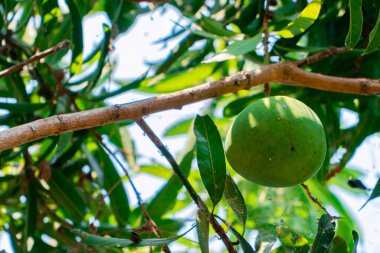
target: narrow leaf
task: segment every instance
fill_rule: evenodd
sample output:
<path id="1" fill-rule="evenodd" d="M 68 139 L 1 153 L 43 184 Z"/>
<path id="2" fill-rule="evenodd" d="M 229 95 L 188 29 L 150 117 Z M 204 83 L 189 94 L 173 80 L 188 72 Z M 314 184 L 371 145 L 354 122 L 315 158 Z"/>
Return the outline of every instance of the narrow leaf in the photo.
<path id="1" fill-rule="evenodd" d="M 14 195 L 19 192 L 20 188 L 20 179 L 19 181 L 17 177 L 14 177 L 14 178 L 7 182 L 7 185 L 5 189 L 1 191 L 0 192 L 0 202 L 1 204 L 6 203 L 4 202 L 8 200 L 8 198 Z"/>
<path id="2" fill-rule="evenodd" d="M 353 230 L 353 226 L 350 220 L 344 218 L 340 218 L 337 220 L 338 226 L 335 235 L 332 242 L 331 243 L 329 248 L 329 252 L 334 253 L 332 252 L 349 253 L 353 252 L 354 246 L 354 239 L 352 235 Z"/>
<path id="3" fill-rule="evenodd" d="M 172 242 L 177 240 L 185 235 L 194 228 L 194 226 L 182 234 L 174 237 L 168 238 L 160 238 L 144 239 L 137 243 L 134 242 L 128 239 L 105 237 L 95 235 L 76 229 L 72 231 L 82 238 L 82 243 L 83 243 L 89 246 L 99 246 L 122 247 L 136 247 L 157 246 L 161 246 Z"/>
<path id="4" fill-rule="evenodd" d="M 354 241 L 353 253 L 357 253 L 357 248 L 359 241 L 359 237 L 358 233 L 354 230 L 353 229 L 352 234 Z"/>
<path id="5" fill-rule="evenodd" d="M 200 19 L 202 27 L 207 31 L 216 35 L 228 37 L 237 35 L 236 34 L 236 33 L 226 29 L 222 23 L 214 19 L 209 18 L 205 16 L 202 16 L 201 21 Z"/>
<path id="6" fill-rule="evenodd" d="M 173 173 L 171 169 L 161 166 L 163 165 L 154 164 L 152 165 L 143 165 L 139 167 L 139 171 L 145 173 L 149 174 L 149 175 L 153 176 L 167 180 L 173 175 Z"/>
<path id="7" fill-rule="evenodd" d="M 217 128 L 212 120 L 208 115 L 202 116 L 197 115 L 194 124 L 194 132 L 196 137 L 197 155 L 197 161 L 203 183 L 205 186 L 212 201 L 214 206 L 219 202 L 223 195 L 226 177 L 226 171 L 225 156 L 221 138 Z"/>
<path id="8" fill-rule="evenodd" d="M 129 132 L 127 127 L 118 127 L 119 129 L 120 137 L 122 145 L 122 148 L 124 152 L 125 156 L 129 166 L 133 169 L 135 169 L 137 170 L 139 166 L 138 165 L 136 161 L 136 157 L 135 146 L 134 142 Z"/>
<path id="9" fill-rule="evenodd" d="M 257 45 L 262 41 L 262 37 L 261 33 L 260 33 L 255 36 L 251 38 L 239 41 L 237 41 L 233 43 L 223 50 L 204 62 L 205 63 L 215 62 L 219 62 L 235 58 L 242 55 L 247 54 L 247 53 L 255 50 Z"/>
<path id="10" fill-rule="evenodd" d="M 200 247 L 202 253 L 208 253 L 209 251 L 209 214 L 208 212 L 201 209 L 198 209 L 195 216 L 196 220 L 197 234 Z"/>
<path id="11" fill-rule="evenodd" d="M 193 121 L 193 119 L 184 119 L 186 120 L 179 121 L 172 125 L 167 129 L 166 130 L 163 135 L 166 137 L 179 135 L 182 134 L 186 134 L 188 131 Z"/>
<path id="12" fill-rule="evenodd" d="M 183 185 L 181 181 L 177 175 L 172 175 L 168 181 L 159 191 L 147 207 L 147 209 L 152 219 L 154 220 L 162 216 L 169 210 L 173 207 L 177 198 L 178 193 Z M 180 168 L 185 176 L 188 176 L 190 172 L 191 166 L 192 161 L 194 157 L 194 151 L 192 150 L 185 155 L 180 164 Z"/>
<path id="13" fill-rule="evenodd" d="M 128 218 L 130 213 L 129 204 L 127 193 L 124 187 L 120 176 L 110 157 L 99 143 L 99 150 L 98 148 L 99 156 L 99 164 L 103 171 L 103 184 L 109 195 L 112 210 L 115 217 L 119 224 L 123 225 L 127 224 Z"/>
<path id="14" fill-rule="evenodd" d="M 69 216 L 73 221 L 78 223 L 82 221 L 86 213 L 86 205 L 82 197 L 78 191 L 75 185 L 70 181 L 59 171 L 55 169 L 51 169 L 51 177 L 48 183 L 50 188 L 50 192 L 52 196 L 56 201 L 58 205 L 63 208 L 63 209 Z"/>
<path id="15" fill-rule="evenodd" d="M 369 42 L 367 48 L 364 53 L 364 54 L 368 54 L 376 50 L 380 45 L 380 9 L 379 12 L 375 27 L 374 27 L 369 36 Z"/>
<path id="16" fill-rule="evenodd" d="M 339 236 L 335 236 L 329 247 L 327 251 L 327 253 L 338 253 L 336 252 L 343 253 L 351 253 L 348 251 L 347 242 L 344 237 L 343 238 Z"/>
<path id="17" fill-rule="evenodd" d="M 158 67 L 156 71 L 156 75 L 163 73 L 165 73 L 181 56 L 185 54 L 188 50 L 195 42 L 199 38 L 198 35 L 194 34 L 189 34 L 188 36 L 184 38 L 172 52 L 164 62 Z"/>
<path id="18" fill-rule="evenodd" d="M 312 246 L 311 253 L 325 253 L 329 247 L 332 241 L 335 234 L 335 223 L 333 219 L 328 215 L 327 214 L 323 214 L 319 220 L 318 227 L 318 231 L 313 244 Z"/>
<path id="19" fill-rule="evenodd" d="M 70 72 L 74 74 L 78 74 L 80 72 L 83 60 L 82 61 L 83 45 L 83 36 L 82 19 L 75 3 L 73 0 L 66 0 L 66 2 L 69 8 L 72 22 L 72 32 L 73 36 L 72 41 L 72 46 L 73 50 L 72 55 L 72 60 L 70 68 Z"/>
<path id="20" fill-rule="evenodd" d="M 73 132 L 69 132 L 67 133 L 61 134 L 58 139 L 57 148 L 55 154 L 56 159 L 58 157 L 62 154 L 63 154 L 66 149 L 67 146 L 71 143 L 71 139 L 73 135 Z"/>
<path id="21" fill-rule="evenodd" d="M 368 202 L 380 196 L 380 178 L 379 178 L 369 198 L 363 205 L 360 209 L 360 210 L 366 206 Z"/>
<path id="22" fill-rule="evenodd" d="M 247 217 L 247 210 L 245 202 L 243 197 L 237 186 L 230 175 L 227 175 L 226 179 L 226 183 L 224 193 L 224 195 L 227 201 L 243 226 L 245 228 L 246 221 Z"/>
<path id="23" fill-rule="evenodd" d="M 349 0 L 350 16 L 350 22 L 349 31 L 346 38 L 345 42 L 346 46 L 353 49 L 358 42 L 361 36 L 362 28 L 363 24 L 363 20 L 362 7 L 361 9 L 362 4 L 362 0 Z"/>
<path id="24" fill-rule="evenodd" d="M 172 73 L 164 75 L 161 79 L 157 80 L 151 80 L 152 85 L 146 86 L 142 86 L 137 89 L 144 92 L 155 93 L 166 93 L 185 89 L 186 88 L 192 87 L 196 84 L 202 82 L 213 74 L 217 66 L 214 62 L 210 64 L 202 64 L 192 68 L 179 72 Z"/>
<path id="25" fill-rule="evenodd" d="M 240 247 L 241 246 L 243 253 L 254 253 L 256 252 L 245 238 L 232 226 L 225 221 L 221 219 L 228 227 L 234 235 L 235 235 L 239 242 Z M 219 216 L 218 218 L 220 219 Z"/>
<path id="26" fill-rule="evenodd" d="M 100 59 L 99 59 L 97 67 L 95 71 L 87 88 L 87 90 L 91 90 L 96 84 L 100 77 L 102 73 L 103 68 L 106 62 L 106 59 L 108 55 L 109 50 L 109 46 L 111 38 L 111 29 L 108 25 L 104 24 L 103 23 L 103 28 L 104 36 L 101 51 Z"/>
<path id="27" fill-rule="evenodd" d="M 45 103 L 8 103 L 0 102 L 0 109 L 3 109 L 8 110 L 13 113 L 23 113 L 34 112 L 47 106 L 49 104 Z"/>
<path id="28" fill-rule="evenodd" d="M 292 38 L 306 31 L 315 21 L 318 17 L 321 9 L 322 0 L 312 0 L 304 9 L 296 18 L 296 19 L 289 23 L 286 27 L 276 33 L 278 35 L 284 38 Z"/>

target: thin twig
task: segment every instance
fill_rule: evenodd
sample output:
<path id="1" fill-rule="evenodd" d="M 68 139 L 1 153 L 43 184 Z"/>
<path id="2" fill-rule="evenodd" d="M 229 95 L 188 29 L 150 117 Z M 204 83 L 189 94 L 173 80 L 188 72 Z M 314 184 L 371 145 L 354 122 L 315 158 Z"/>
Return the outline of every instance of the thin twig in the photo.
<path id="1" fill-rule="evenodd" d="M 309 199 L 320 207 L 325 213 L 331 217 L 332 217 L 327 210 L 317 198 L 312 194 L 310 190 L 306 184 L 302 183 L 301 185 L 305 191 Z"/>
<path id="2" fill-rule="evenodd" d="M 175 159 L 162 142 L 145 121 L 145 120 L 141 118 L 136 121 L 137 123 L 154 144 L 160 151 L 167 160 L 171 165 L 175 174 L 177 175 L 188 192 L 193 200 L 199 208 L 205 211 L 209 212 L 206 207 L 206 206 L 201 199 L 183 173 Z M 213 227 L 215 231 L 220 237 L 227 248 L 228 252 L 233 253 L 238 252 L 234 248 L 233 244 L 230 240 L 226 234 L 224 230 L 212 215 L 211 216 L 210 222 Z"/>
<path id="3" fill-rule="evenodd" d="M 128 171 L 123 164 L 119 159 L 102 140 L 101 135 L 93 129 L 89 129 L 89 130 L 92 134 L 99 142 L 106 151 L 111 155 L 121 168 L 128 179 L 131 186 L 136 197 L 138 201 L 138 203 L 142 211 L 144 217 L 146 221 L 146 225 L 155 233 L 157 237 L 162 238 L 162 234 L 155 223 L 150 216 L 140 195 L 140 194 L 137 189 L 130 176 Z M 108 195 L 112 194 L 112 192 L 121 182 L 121 180 L 120 180 L 114 184 L 108 191 Z M 171 252 L 168 246 L 163 244 L 162 248 L 165 253 L 169 253 Z M 75 100 L 71 100 L 72 103 L 76 110 L 81 110 L 75 102 Z M 102 200 L 101 204 L 104 204 L 104 200 Z M 99 207 L 101 206 L 100 204 Z"/>
<path id="4" fill-rule="evenodd" d="M 199 196 L 196 192 L 183 173 L 175 159 L 162 142 L 159 138 L 153 131 L 147 123 L 141 118 L 136 121 L 136 122 L 154 144 L 160 151 L 164 157 L 165 157 L 172 167 L 174 172 L 180 179 L 183 184 L 193 200 L 198 207 L 202 209 L 205 205 L 201 203 L 202 201 Z"/>
<path id="5" fill-rule="evenodd" d="M 29 64 L 39 60 L 51 54 L 66 48 L 68 48 L 71 46 L 71 42 L 68 40 L 66 40 L 62 42 L 53 47 L 41 52 L 34 55 L 28 59 L 18 64 L 8 68 L 2 71 L 0 71 L 0 78 L 2 78 L 11 74 L 21 69 L 25 66 Z"/>
<path id="6" fill-rule="evenodd" d="M 263 40 L 264 50 L 265 55 L 264 60 L 265 63 L 268 64 L 270 63 L 269 46 L 268 47 L 269 41 L 269 33 L 268 29 L 269 15 L 269 0 L 266 0 L 265 4 L 265 8 L 263 18 L 263 30 L 264 36 Z M 269 83 L 265 83 L 264 88 L 266 98 L 270 96 L 270 87 Z"/>
<path id="7" fill-rule="evenodd" d="M 102 140 L 100 135 L 93 129 L 90 129 L 90 131 L 97 139 L 102 146 L 113 158 L 118 164 L 121 168 L 128 179 L 131 186 L 135 194 L 144 217 L 146 221 L 148 227 L 152 229 L 152 230 L 156 235 L 157 237 L 162 238 L 162 235 L 155 222 L 151 218 L 139 193 L 129 174 L 129 173 L 123 164 L 118 158 L 108 147 Z M 168 246 L 166 245 L 165 245 L 161 247 L 165 253 L 169 253 L 171 252 Z"/>
<path id="8" fill-rule="evenodd" d="M 344 53 L 349 51 L 349 49 L 345 47 L 338 48 L 334 47 L 331 47 L 324 51 L 317 53 L 302 60 L 295 62 L 295 64 L 299 67 L 300 67 L 314 63 L 330 57 L 335 55 L 339 53 Z"/>

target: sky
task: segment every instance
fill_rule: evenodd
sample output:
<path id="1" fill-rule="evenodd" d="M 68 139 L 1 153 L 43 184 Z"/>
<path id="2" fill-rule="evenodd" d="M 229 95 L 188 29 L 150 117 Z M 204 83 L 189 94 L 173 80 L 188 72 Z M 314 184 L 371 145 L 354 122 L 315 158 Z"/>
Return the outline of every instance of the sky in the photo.
<path id="1" fill-rule="evenodd" d="M 164 58 L 177 44 L 181 37 L 171 41 L 165 47 L 152 43 L 158 39 L 170 34 L 177 21 L 186 24 L 187 20 L 181 20 L 178 12 L 173 8 L 168 8 L 162 16 L 160 10 L 154 10 L 149 13 L 139 16 L 134 26 L 126 34 L 122 35 L 115 41 L 111 61 L 117 62 L 117 66 L 114 70 L 113 77 L 117 79 L 129 80 L 140 76 L 147 71 L 148 67 L 144 62 L 154 62 Z M 366 197 L 359 197 L 335 187 L 334 192 L 350 210 L 352 214 L 356 217 L 363 232 L 363 239 L 360 246 L 361 252 L 370 253 L 376 253 L 380 247 L 380 243 L 378 239 L 380 219 L 380 200 L 371 201 L 362 211 L 358 211 L 362 204 L 366 201 Z M 357 151 L 353 159 L 349 162 L 348 167 L 358 169 L 366 174 L 362 181 L 369 187 L 374 186 L 379 177 L 380 165 L 380 135 L 373 135 L 366 140 Z M 181 110 L 171 110 L 146 117 L 148 123 L 159 136 L 172 124 L 180 119 L 192 117 L 203 111 L 209 101 L 205 101 L 186 106 Z M 97 42 L 102 39 L 102 22 L 109 22 L 104 15 L 97 14 L 85 18 L 84 25 L 85 54 L 89 52 Z M 129 127 L 130 134 L 137 138 L 136 146 L 138 154 L 146 154 L 163 164 L 167 164 L 165 160 L 150 141 L 137 126 Z M 142 175 L 134 177 L 134 182 L 139 190 L 143 199 L 149 199 L 163 185 L 165 181 Z M 107 101 L 110 104 L 120 104 L 147 98 L 146 94 L 134 92 L 120 95 Z M 187 143 L 185 137 L 178 138 L 167 138 L 163 139 L 169 150 L 175 154 L 179 153 Z M 346 127 L 357 122 L 357 115 L 347 110 L 342 110 L 343 117 L 341 125 Z M 5 233 L 0 233 L 0 248 L 12 253 Z M 137 202 L 134 194 L 129 194 L 132 204 Z M 127 182 L 125 186 L 130 190 L 130 186 Z M 153 187 L 145 187 L 149 184 Z"/>

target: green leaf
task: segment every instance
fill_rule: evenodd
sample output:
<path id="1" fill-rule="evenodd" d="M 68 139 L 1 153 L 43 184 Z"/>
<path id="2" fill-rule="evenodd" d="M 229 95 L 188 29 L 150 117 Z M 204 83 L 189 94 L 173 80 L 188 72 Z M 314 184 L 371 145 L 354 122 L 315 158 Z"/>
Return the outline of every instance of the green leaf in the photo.
<path id="1" fill-rule="evenodd" d="M 171 53 L 165 61 L 158 67 L 156 71 L 156 75 L 167 72 L 172 65 L 183 55 L 188 51 L 188 50 L 195 42 L 199 38 L 198 35 L 192 34 L 190 34 L 182 40 L 179 44 Z"/>
<path id="2" fill-rule="evenodd" d="M 172 175 L 166 184 L 161 188 L 153 199 L 147 207 L 147 209 L 152 219 L 154 220 L 162 216 L 169 210 L 173 207 L 177 198 L 178 193 L 183 185 L 181 181 L 177 175 Z M 191 166 L 192 161 L 194 157 L 194 150 L 190 150 L 184 157 L 179 165 L 181 169 L 185 176 L 188 176 L 190 172 Z"/>
<path id="3" fill-rule="evenodd" d="M 240 247 L 241 246 L 243 253 L 254 253 L 256 252 L 249 243 L 235 228 L 225 221 L 218 217 L 221 220 L 225 223 L 234 235 L 235 235 L 239 242 Z"/>
<path id="4" fill-rule="evenodd" d="M 236 35 L 236 33 L 226 29 L 224 25 L 220 22 L 214 19 L 206 17 L 207 16 L 202 16 L 200 22 L 201 22 L 201 26 L 207 31 L 213 34 L 220 36 L 230 37 Z"/>
<path id="5" fill-rule="evenodd" d="M 360 39 L 362 30 L 363 23 L 363 19 L 362 8 L 361 9 L 362 4 L 362 0 L 349 0 L 350 16 L 350 22 L 349 31 L 346 38 L 345 43 L 346 46 L 353 49 Z"/>
<path id="6" fill-rule="evenodd" d="M 56 201 L 59 206 L 63 208 L 63 209 L 69 216 L 74 222 L 78 223 L 82 221 L 86 213 L 86 205 L 82 197 L 74 184 L 65 177 L 61 172 L 56 169 L 51 169 L 51 177 L 48 183 L 50 188 L 50 192 L 52 196 Z"/>
<path id="7" fill-rule="evenodd" d="M 73 234 L 74 233 L 81 237 L 83 243 L 89 246 L 102 246 L 102 247 L 106 246 L 115 247 L 136 247 L 157 246 L 161 246 L 173 242 L 177 240 L 185 235 L 194 228 L 194 226 L 182 234 L 174 237 L 168 238 L 162 238 L 142 239 L 140 242 L 136 243 L 128 239 L 105 237 L 94 235 L 77 229 L 73 230 Z"/>
<path id="8" fill-rule="evenodd" d="M 152 164 L 154 165 L 144 165 L 140 166 L 140 171 L 148 174 L 154 176 L 165 179 L 169 179 L 173 174 L 172 170 L 170 169 L 157 164 Z"/>
<path id="9" fill-rule="evenodd" d="M 242 55 L 247 54 L 247 53 L 255 50 L 257 45 L 262 41 L 262 37 L 261 33 L 258 33 L 257 35 L 251 38 L 239 41 L 234 42 L 226 48 L 209 59 L 203 62 L 205 63 L 218 62 L 219 62 L 235 58 Z"/>
<path id="10" fill-rule="evenodd" d="M 166 129 L 163 135 L 164 136 L 166 137 L 179 135 L 182 134 L 186 134 L 192 124 L 193 120 L 192 118 L 188 119 L 182 120 L 178 122 L 168 127 L 170 128 Z"/>
<path id="11" fill-rule="evenodd" d="M 284 38 L 293 38 L 293 37 L 303 33 L 313 24 L 318 17 L 321 9 L 322 0 L 312 0 L 304 9 L 296 18 L 296 19 L 289 23 L 286 27 L 276 33 L 278 35 Z"/>
<path id="12" fill-rule="evenodd" d="M 106 91 L 98 95 L 94 96 L 92 95 L 94 94 L 87 94 L 90 95 L 87 99 L 94 102 L 102 101 L 108 98 L 119 95 L 120 94 L 127 91 L 138 88 L 141 84 L 146 78 L 146 74 L 143 75 L 143 76 L 127 84 L 124 83 L 116 80 L 114 81 L 123 87 L 120 87 L 120 88 L 113 91 Z"/>
<path id="13" fill-rule="evenodd" d="M 374 27 L 369 36 L 369 42 L 364 54 L 368 54 L 376 50 L 377 50 L 380 45 L 380 9 L 379 12 L 375 27 Z"/>
<path id="14" fill-rule="evenodd" d="M 129 1 L 119 0 L 115 0 L 117 1 L 106 1 L 105 8 L 105 9 L 113 24 L 117 26 L 120 33 L 122 33 L 126 31 L 131 27 L 135 20 L 138 14 L 145 12 L 143 9 L 139 9 L 135 7 L 137 3 L 133 3 Z"/>
<path id="15" fill-rule="evenodd" d="M 195 216 L 196 222 L 197 231 L 198 239 L 200 247 L 202 253 L 208 253 L 209 251 L 209 215 L 210 215 L 207 211 L 200 209 L 198 209 Z"/>
<path id="16" fill-rule="evenodd" d="M 72 136 L 73 136 L 73 132 L 69 132 L 67 133 L 61 134 L 58 139 L 57 148 L 55 153 L 55 157 L 58 157 L 63 154 L 67 147 L 71 142 Z"/>
<path id="17" fill-rule="evenodd" d="M 335 235 L 332 242 L 331 243 L 328 252 L 335 253 L 335 252 L 344 253 L 349 253 L 353 252 L 354 248 L 353 228 L 353 226 L 350 220 L 344 218 L 340 218 L 336 221 L 338 222 L 338 226 Z"/>
<path id="18" fill-rule="evenodd" d="M 327 251 L 327 253 L 337 253 L 335 252 L 344 253 L 350 253 L 348 250 L 346 240 L 343 238 L 339 236 L 336 236 L 331 243 Z"/>
<path id="19" fill-rule="evenodd" d="M 91 77 L 90 83 L 88 84 L 87 89 L 88 90 L 92 90 L 90 89 L 94 88 L 102 73 L 103 67 L 105 66 L 107 57 L 109 52 L 109 46 L 111 38 L 111 29 L 108 25 L 104 24 L 103 23 L 103 28 L 104 36 L 102 45 L 100 58 L 96 69 Z"/>
<path id="20" fill-rule="evenodd" d="M 0 179 L 0 183 L 2 183 L 12 181 L 18 177 L 14 175 L 3 175 L 5 176 L 1 176 Z"/>
<path id="21" fill-rule="evenodd" d="M 103 186 L 107 191 L 109 195 L 112 211 L 116 219 L 121 226 L 127 224 L 130 211 L 128 198 L 127 193 L 117 169 L 110 158 L 110 155 L 108 155 L 102 146 L 98 143 L 99 149 L 98 147 L 99 159 L 99 164 L 103 171 Z"/>
<path id="22" fill-rule="evenodd" d="M 83 59 L 82 61 L 83 47 L 83 37 L 82 18 L 74 1 L 75 0 L 66 0 L 66 2 L 69 8 L 72 22 L 72 48 L 73 48 L 71 65 L 70 67 L 70 71 L 72 74 L 76 74 L 80 73 L 82 65 Z"/>
<path id="23" fill-rule="evenodd" d="M 380 178 L 379 178 L 369 198 L 363 205 L 360 209 L 360 210 L 366 206 L 368 202 L 380 196 Z"/>
<path id="24" fill-rule="evenodd" d="M 334 237 L 335 233 L 335 223 L 333 219 L 329 215 L 325 214 L 323 214 L 319 220 L 318 227 L 318 231 L 313 244 L 312 246 L 311 253 L 325 253 L 329 247 Z"/>
<path id="25" fill-rule="evenodd" d="M 212 120 L 208 115 L 202 116 L 197 115 L 194 124 L 194 132 L 196 137 L 197 157 L 198 165 L 204 186 L 205 186 L 212 201 L 214 206 L 219 202 L 223 195 L 226 177 L 226 167 L 224 150 L 221 138 L 217 128 Z"/>
<path id="26" fill-rule="evenodd" d="M 354 229 L 352 232 L 352 236 L 354 240 L 354 242 L 353 253 L 357 253 L 357 248 L 359 241 L 359 235 Z"/>
<path id="27" fill-rule="evenodd" d="M 209 64 L 202 64 L 192 68 L 184 70 L 184 71 L 167 74 L 163 76 L 158 80 L 151 80 L 152 85 L 146 86 L 142 86 L 137 89 L 144 92 L 157 93 L 166 93 L 185 89 L 193 86 L 202 82 L 209 77 L 215 70 L 218 64 L 213 63 Z"/>
<path id="28" fill-rule="evenodd" d="M 27 23 L 28 23 L 31 17 L 34 10 L 33 5 L 33 1 L 29 1 L 31 0 L 27 1 L 23 1 L 24 3 L 22 10 L 22 13 L 20 17 L 17 21 L 17 26 L 14 31 L 14 33 L 17 33 L 21 31 L 22 30 L 26 30 Z"/>
<path id="29" fill-rule="evenodd" d="M 46 103 L 8 103 L 0 102 L 0 109 L 3 109 L 8 110 L 13 113 L 23 113 L 34 112 L 37 110 L 47 107 L 49 105 Z"/>
<path id="30" fill-rule="evenodd" d="M 322 202 L 323 203 L 329 203 L 339 214 L 341 216 L 351 220 L 352 222 L 352 218 L 349 212 L 343 205 L 335 195 L 326 187 L 317 181 L 315 180 L 309 180 L 307 184 L 308 185 L 310 190 L 316 198 Z"/>
<path id="31" fill-rule="evenodd" d="M 1 191 L 0 192 L 0 203 L 2 204 L 17 193 L 19 192 L 20 188 L 20 180 L 16 177 L 12 178 L 6 177 L 7 183 L 7 185 L 5 189 Z M 6 179 L 2 177 L 1 179 L 5 179 L 4 180 Z M 4 182 L 3 180 L 2 183 Z"/>
<path id="32" fill-rule="evenodd" d="M 25 103 L 30 102 L 30 99 L 28 95 L 26 90 L 26 86 L 23 80 L 19 74 L 17 73 L 15 73 L 10 76 L 7 76 L 2 79 L 5 80 L 8 90 L 12 92 L 13 96 L 17 99 L 17 102 L 20 102 Z"/>
<path id="33" fill-rule="evenodd" d="M 245 227 L 247 216 L 247 210 L 245 202 L 243 197 L 240 191 L 230 175 L 227 175 L 226 179 L 226 183 L 224 191 L 224 195 L 227 201 L 243 226 L 243 232 Z"/>
<path id="34" fill-rule="evenodd" d="M 261 90 L 259 93 L 251 95 L 252 96 L 247 96 L 239 98 L 237 98 L 225 106 L 223 111 L 223 115 L 226 117 L 230 117 L 238 115 L 243 109 L 256 100 L 262 98 L 266 97 L 265 96 Z"/>

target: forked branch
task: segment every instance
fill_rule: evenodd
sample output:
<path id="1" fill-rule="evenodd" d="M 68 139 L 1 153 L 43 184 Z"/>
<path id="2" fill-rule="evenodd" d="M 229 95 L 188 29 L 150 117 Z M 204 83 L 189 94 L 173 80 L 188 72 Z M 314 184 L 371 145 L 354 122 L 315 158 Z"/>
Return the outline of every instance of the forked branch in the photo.
<path id="1" fill-rule="evenodd" d="M 15 127 L 0 132 L 0 151 L 1 151 L 50 136 L 78 130 L 91 128 L 119 121 L 130 119 L 139 119 L 144 116 L 154 113 L 171 109 L 179 109 L 185 105 L 235 92 L 262 84 L 272 82 L 276 82 L 290 85 L 307 87 L 321 90 L 362 95 L 373 95 L 380 94 L 380 80 L 361 78 L 347 78 L 330 76 L 308 72 L 299 68 L 297 62 L 284 62 L 265 66 L 251 71 L 244 71 L 232 76 L 216 81 L 207 83 L 194 87 L 171 93 L 159 95 L 155 97 L 126 104 L 112 106 L 73 113 L 57 115 L 38 120 Z"/>
<path id="2" fill-rule="evenodd" d="M 220 237 L 226 247 L 227 251 L 230 253 L 237 253 L 232 242 L 230 240 L 221 226 L 217 221 L 214 216 L 209 213 L 206 206 L 201 199 L 183 173 L 175 159 L 162 142 L 145 121 L 141 118 L 136 121 L 136 122 L 145 133 L 160 151 L 167 160 L 171 165 L 175 174 L 177 175 L 186 189 L 197 206 L 204 211 L 208 212 L 210 218 L 210 222 L 215 231 Z"/>

